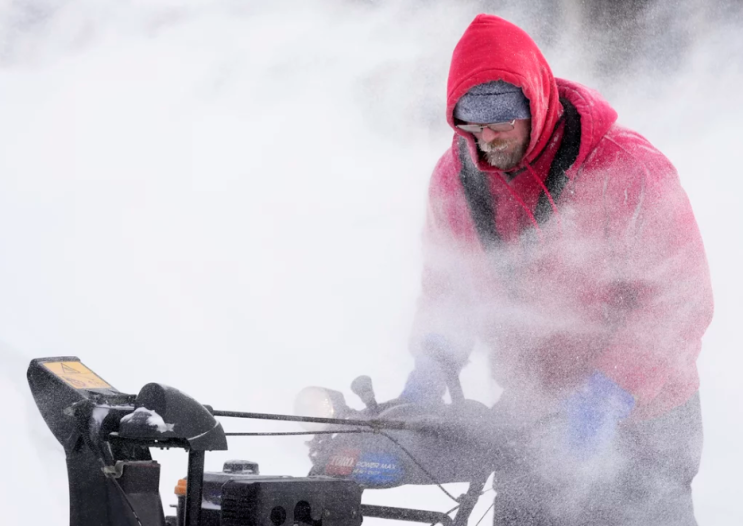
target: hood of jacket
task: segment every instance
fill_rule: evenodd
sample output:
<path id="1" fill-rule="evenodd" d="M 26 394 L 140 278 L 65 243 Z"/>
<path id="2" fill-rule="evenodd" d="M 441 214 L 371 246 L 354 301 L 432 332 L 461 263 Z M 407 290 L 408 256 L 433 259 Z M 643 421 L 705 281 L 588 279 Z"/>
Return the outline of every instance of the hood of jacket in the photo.
<path id="1" fill-rule="evenodd" d="M 477 16 L 465 31 L 454 50 L 450 67 L 447 90 L 447 121 L 456 133 L 467 140 L 471 157 L 480 170 L 490 172 L 501 171 L 481 160 L 474 136 L 455 127 L 453 112 L 457 101 L 474 86 L 491 81 L 501 80 L 520 87 L 530 104 L 531 118 L 531 128 L 530 141 L 522 161 L 515 170 L 533 162 L 549 143 L 563 110 L 559 98 L 564 88 L 568 88 L 568 93 L 562 95 L 573 101 L 574 96 L 579 98 L 577 108 L 581 116 L 582 138 L 578 164 L 606 132 L 616 119 L 616 113 L 600 95 L 579 85 L 567 82 L 558 89 L 558 84 L 546 60 L 536 44 L 528 34 L 517 26 L 497 16 L 482 14 Z"/>

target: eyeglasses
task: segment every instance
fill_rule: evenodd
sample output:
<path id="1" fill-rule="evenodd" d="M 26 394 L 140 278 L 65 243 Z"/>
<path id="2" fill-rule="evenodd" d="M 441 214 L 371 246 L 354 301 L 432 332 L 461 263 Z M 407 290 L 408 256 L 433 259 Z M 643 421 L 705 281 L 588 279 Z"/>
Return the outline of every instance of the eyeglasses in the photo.
<path id="1" fill-rule="evenodd" d="M 481 133 L 486 127 L 495 132 L 504 132 L 514 130 L 516 118 L 513 120 L 508 122 L 504 122 L 485 124 L 464 124 L 456 125 L 457 128 L 469 133 Z"/>

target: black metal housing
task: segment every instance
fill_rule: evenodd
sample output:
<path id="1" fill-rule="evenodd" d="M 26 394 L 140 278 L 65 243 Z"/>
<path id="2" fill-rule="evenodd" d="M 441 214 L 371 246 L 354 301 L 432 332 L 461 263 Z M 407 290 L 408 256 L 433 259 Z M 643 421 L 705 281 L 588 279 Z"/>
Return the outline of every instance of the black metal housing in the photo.
<path id="1" fill-rule="evenodd" d="M 149 383 L 142 388 L 136 398 L 135 405 L 137 410 L 146 410 L 133 415 L 122 422 L 119 431 L 119 436 L 123 438 L 153 440 L 176 439 L 185 441 L 189 449 L 195 451 L 228 450 L 227 442 L 221 425 L 204 405 L 177 389 L 163 384 Z M 167 429 L 160 429 L 150 421 L 153 415 L 162 420 Z"/>
<path id="2" fill-rule="evenodd" d="M 64 448 L 66 455 L 69 486 L 70 526 L 138 526 L 134 513 L 141 515 L 140 521 L 143 526 L 162 526 L 164 520 L 158 488 L 159 466 L 151 459 L 148 449 L 134 444 L 110 445 L 102 437 L 116 427 L 120 418 L 133 409 L 134 396 L 120 392 L 105 382 L 86 382 L 86 373 L 73 373 L 67 377 L 56 374 L 53 370 L 65 367 L 69 370 L 88 371 L 77 357 L 38 358 L 31 362 L 27 375 L 32 394 L 40 411 L 51 431 Z M 88 389 L 86 385 L 106 385 L 107 387 Z M 75 381 L 74 374 L 80 374 L 81 381 Z M 91 372 L 87 377 L 101 379 Z"/>
<path id="3" fill-rule="evenodd" d="M 150 456 L 149 447 L 181 447 L 189 450 L 189 484 L 186 507 L 187 525 L 198 526 L 201 507 L 201 484 L 204 468 L 204 451 L 209 450 L 227 450 L 227 442 L 222 428 L 206 407 L 176 389 L 158 384 L 147 384 L 137 396 L 121 393 L 82 364 L 77 357 L 38 358 L 31 362 L 27 374 L 29 385 L 40 412 L 54 435 L 65 448 L 68 472 L 71 526 L 164 526 L 165 520 L 159 490 L 160 466 Z"/>
<path id="4" fill-rule="evenodd" d="M 291 526 L 295 524 L 303 524 L 313 526 L 360 526 L 362 521 L 361 506 L 361 487 L 353 481 L 324 478 L 298 478 L 278 477 L 253 480 L 235 480 L 225 483 L 222 492 L 222 505 L 221 526 Z"/>

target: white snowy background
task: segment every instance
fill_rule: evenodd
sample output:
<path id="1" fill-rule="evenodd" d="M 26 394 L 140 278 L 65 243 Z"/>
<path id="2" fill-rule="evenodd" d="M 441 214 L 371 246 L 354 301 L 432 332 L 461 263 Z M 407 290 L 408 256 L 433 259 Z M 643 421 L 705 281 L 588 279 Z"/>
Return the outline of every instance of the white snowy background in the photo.
<path id="1" fill-rule="evenodd" d="M 346 386 L 360 373 L 373 376 L 379 400 L 396 396 L 412 363 L 405 349 L 419 280 L 419 241 L 428 175 L 451 137 L 443 117 L 446 76 L 451 49 L 471 19 L 480 10 L 501 14 L 533 33 L 558 75 L 598 87 L 618 109 L 621 122 L 642 131 L 674 161 L 690 197 L 707 246 L 716 297 L 716 316 L 699 359 L 706 440 L 702 469 L 694 485 L 697 516 L 702 526 L 742 525 L 743 405 L 741 316 L 743 312 L 743 170 L 742 125 L 743 41 L 739 9 L 724 11 L 696 1 L 660 2 L 643 16 L 651 37 L 635 41 L 608 38 L 610 31 L 589 31 L 576 3 L 563 0 L 564 14 L 546 13 L 541 3 L 452 1 L 275 0 L 217 1 L 0 0 L 0 397 L 3 415 L 0 436 L 0 523 L 38 525 L 67 524 L 67 485 L 63 451 L 38 415 L 24 378 L 28 360 L 38 356 L 75 355 L 122 391 L 134 392 L 151 380 L 170 384 L 219 409 L 290 412 L 296 391 L 312 383 L 346 391 L 348 401 L 358 404 Z M 302 438 L 232 440 L 230 453 L 208 455 L 208 468 L 219 469 L 226 457 L 257 460 L 265 473 L 303 475 L 309 466 Z M 446 508 L 448 503 L 434 488 L 403 488 L 368 495 L 369 501 Z M 484 371 L 484 357 L 476 354 L 466 373 L 466 394 L 488 402 L 496 394 Z M 171 502 L 174 482 L 186 472 L 184 453 L 157 453 L 163 464 L 162 493 Z M 296 429 L 288 426 L 225 421 L 227 430 Z M 628 62 L 614 53 L 636 47 L 636 60 Z"/>

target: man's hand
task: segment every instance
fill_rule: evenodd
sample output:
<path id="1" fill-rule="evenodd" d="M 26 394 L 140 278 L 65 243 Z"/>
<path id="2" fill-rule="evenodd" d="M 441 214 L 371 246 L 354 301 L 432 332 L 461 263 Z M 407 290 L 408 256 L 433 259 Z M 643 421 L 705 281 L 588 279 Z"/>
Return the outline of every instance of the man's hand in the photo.
<path id="1" fill-rule="evenodd" d="M 450 349 L 450 345 L 447 339 L 437 334 L 428 334 L 421 343 L 421 352 L 415 355 L 415 366 L 409 375 L 405 387 L 399 398 L 411 403 L 424 404 L 431 404 L 440 403 L 447 388 L 447 369 L 450 365 L 446 359 Z"/>
<path id="2" fill-rule="evenodd" d="M 635 403 L 634 397 L 600 372 L 595 372 L 582 387 L 565 401 L 565 411 L 567 419 L 567 437 L 568 445 L 573 453 L 582 458 L 590 457 L 607 444 L 613 440 L 619 422 L 628 416 L 634 407 Z"/>

